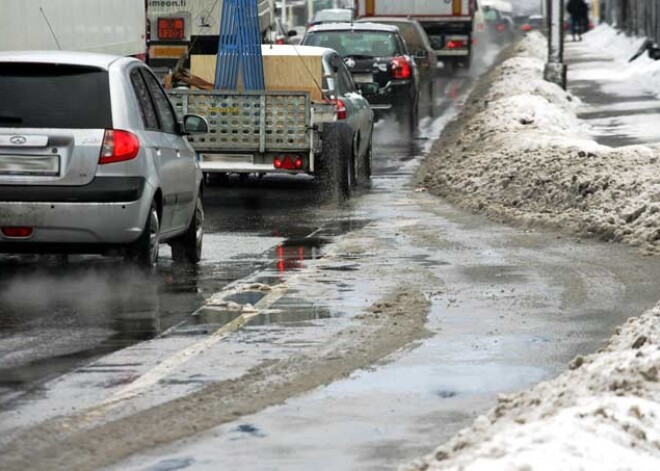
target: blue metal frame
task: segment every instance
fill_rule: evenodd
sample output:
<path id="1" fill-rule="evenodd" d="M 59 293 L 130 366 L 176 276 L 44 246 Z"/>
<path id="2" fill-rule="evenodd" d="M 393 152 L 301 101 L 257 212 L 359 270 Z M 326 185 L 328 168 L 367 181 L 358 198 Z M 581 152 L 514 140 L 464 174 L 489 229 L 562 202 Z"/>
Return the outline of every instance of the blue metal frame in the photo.
<path id="1" fill-rule="evenodd" d="M 265 84 L 258 12 L 258 0 L 224 0 L 221 15 L 219 42 L 215 76 L 215 89 L 222 90 L 237 90 L 238 86 L 239 74 L 242 78 L 244 90 L 260 91 L 265 89 Z"/>

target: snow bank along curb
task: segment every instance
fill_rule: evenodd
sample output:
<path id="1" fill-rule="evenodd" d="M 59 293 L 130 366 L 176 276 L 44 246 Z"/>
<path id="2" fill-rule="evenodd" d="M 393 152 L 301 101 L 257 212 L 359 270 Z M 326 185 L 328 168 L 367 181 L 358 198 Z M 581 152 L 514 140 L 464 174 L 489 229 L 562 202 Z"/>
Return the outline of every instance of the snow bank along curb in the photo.
<path id="1" fill-rule="evenodd" d="M 656 253 L 660 247 L 660 178 L 653 178 L 659 168 L 660 150 L 645 146 L 612 149 L 598 144 L 586 137 L 574 112 L 580 103 L 557 86 L 542 81 L 544 39 L 534 34 L 517 45 L 513 55 L 478 85 L 461 116 L 447 127 L 441 139 L 420 170 L 420 180 L 431 191 L 471 209 L 503 219 L 535 225 L 545 225 L 637 245 Z M 575 358 L 564 374 L 519 393 L 500 395 L 497 405 L 428 456 L 401 468 L 406 471 L 457 470 L 506 470 L 609 469 L 660 470 L 660 305 L 638 317 L 629 319 L 598 354 Z"/>
<path id="2" fill-rule="evenodd" d="M 631 146 L 616 149 L 600 145 L 589 138 L 576 116 L 579 101 L 557 86 L 541 79 L 546 51 L 545 39 L 538 33 L 529 36 L 516 46 L 512 56 L 481 81 L 473 93 L 460 116 L 448 126 L 419 171 L 420 184 L 432 192 L 471 210 L 482 212 L 501 220 L 521 223 L 526 225 L 559 228 L 566 231 L 639 246 L 650 252 L 660 253 L 660 178 L 656 177 L 660 169 L 660 149 L 646 146 Z"/>
<path id="3" fill-rule="evenodd" d="M 541 383 L 529 390 L 499 397 L 497 406 L 486 415 L 476 419 L 472 426 L 461 431 L 445 445 L 440 447 L 431 455 L 402 469 L 409 471 L 459 469 L 463 471 L 490 470 L 626 469 L 639 471 L 660 469 L 660 305 L 639 317 L 628 320 L 599 354 L 574 359 L 569 370 L 554 380 Z"/>

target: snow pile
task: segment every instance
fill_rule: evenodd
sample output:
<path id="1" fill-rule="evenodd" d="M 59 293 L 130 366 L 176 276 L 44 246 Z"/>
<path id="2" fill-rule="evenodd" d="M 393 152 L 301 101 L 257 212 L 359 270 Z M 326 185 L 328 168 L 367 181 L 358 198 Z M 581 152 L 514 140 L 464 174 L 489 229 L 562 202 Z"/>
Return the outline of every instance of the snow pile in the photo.
<path id="1" fill-rule="evenodd" d="M 646 146 L 632 146 L 615 149 L 597 144 L 587 135 L 576 116 L 579 100 L 557 86 L 542 79 L 546 50 L 546 40 L 539 34 L 531 34 L 515 47 L 511 58 L 505 61 L 477 86 L 458 119 L 449 124 L 432 151 L 420 168 L 419 177 L 421 186 L 466 208 L 485 213 L 502 220 L 556 228 L 571 232 L 639 246 L 650 252 L 660 252 L 660 149 Z"/>
<path id="2" fill-rule="evenodd" d="M 643 38 L 630 37 L 623 33 L 615 30 L 604 23 L 588 33 L 589 45 L 595 50 L 606 50 L 609 56 L 613 56 L 619 63 L 626 63 L 638 50 L 644 41 Z M 624 67 L 608 68 L 607 75 L 613 80 L 624 80 L 630 83 L 634 83 L 660 96 L 660 62 L 649 58 L 647 52 L 643 55 Z"/>
<path id="3" fill-rule="evenodd" d="M 530 35 L 517 46 L 511 57 L 478 85 L 460 117 L 450 124 L 419 172 L 421 183 L 431 191 L 464 206 L 506 220 L 554 227 L 637 245 L 656 253 L 660 248 L 660 148 L 641 146 L 614 148 L 598 145 L 585 134 L 575 113 L 580 103 L 560 88 L 541 80 L 546 42 L 540 35 Z M 425 458 L 402 468 L 407 471 L 456 470 L 466 471 L 615 469 L 660 470 L 660 304 L 640 317 L 629 319 L 598 354 L 573 359 L 567 372 L 522 392 L 499 396 L 497 406 Z M 637 42 L 618 36 L 603 26 L 593 33 L 594 43 L 603 47 L 619 42 L 617 48 L 627 48 L 620 58 L 637 49 Z M 660 72 L 660 63 L 642 63 L 614 71 L 641 81 Z"/>
<path id="4" fill-rule="evenodd" d="M 625 469 L 642 471 L 660 469 L 660 305 L 638 318 L 629 319 L 601 352 L 587 357 L 577 357 L 571 364 L 571 369 L 552 381 L 541 383 L 529 390 L 499 397 L 497 406 L 486 415 L 476 419 L 472 426 L 461 431 L 445 445 L 440 447 L 431 455 L 403 468 L 407 471 L 458 470 L 464 471 L 499 470 L 538 470 Z"/>

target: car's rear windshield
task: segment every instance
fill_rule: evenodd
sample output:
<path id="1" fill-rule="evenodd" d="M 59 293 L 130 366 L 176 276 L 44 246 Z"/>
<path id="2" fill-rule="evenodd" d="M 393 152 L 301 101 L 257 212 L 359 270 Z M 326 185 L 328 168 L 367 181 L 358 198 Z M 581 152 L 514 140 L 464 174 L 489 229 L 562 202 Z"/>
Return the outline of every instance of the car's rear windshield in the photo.
<path id="1" fill-rule="evenodd" d="M 353 17 L 352 10 L 321 10 L 316 13 L 313 20 L 315 22 L 350 22 Z"/>
<path id="2" fill-rule="evenodd" d="M 305 40 L 305 45 L 325 47 L 336 50 L 343 57 L 351 56 L 378 57 L 391 57 L 401 54 L 395 34 L 386 32 L 370 31 L 320 31 L 309 33 Z"/>
<path id="3" fill-rule="evenodd" d="M 67 65 L 24 63 L 0 63 L 0 127 L 39 128 L 106 129 L 112 128 L 111 109 L 108 72 L 97 68 Z"/>

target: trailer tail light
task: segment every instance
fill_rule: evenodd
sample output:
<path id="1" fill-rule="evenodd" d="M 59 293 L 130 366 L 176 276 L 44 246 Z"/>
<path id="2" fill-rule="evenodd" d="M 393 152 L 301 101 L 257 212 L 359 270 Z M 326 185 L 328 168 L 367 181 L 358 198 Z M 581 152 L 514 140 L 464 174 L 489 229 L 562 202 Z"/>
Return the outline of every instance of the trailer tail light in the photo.
<path id="1" fill-rule="evenodd" d="M 466 48 L 468 45 L 467 41 L 461 40 L 452 40 L 447 43 L 446 47 L 449 49 L 457 49 Z"/>
<path id="2" fill-rule="evenodd" d="M 273 165 L 275 169 L 294 170 L 302 170 L 304 162 L 300 155 L 286 155 L 284 156 L 277 156 L 274 158 Z"/>
<path id="3" fill-rule="evenodd" d="M 140 149 L 140 144 L 137 136 L 127 131 L 119 130 L 105 130 L 104 138 L 99 159 L 99 165 L 107 164 L 131 160 L 137 157 Z"/>
<path id="4" fill-rule="evenodd" d="M 1 232 L 5 237 L 14 238 L 27 238 L 31 236 L 33 232 L 33 228 L 29 227 L 2 227 Z"/>
<path id="5" fill-rule="evenodd" d="M 409 61 L 404 57 L 396 57 L 391 61 L 392 73 L 394 79 L 410 79 L 412 76 L 412 67 Z"/>
<path id="6" fill-rule="evenodd" d="M 185 39 L 185 22 L 183 18 L 158 18 L 157 24 L 158 36 L 160 40 L 168 39 L 169 40 L 174 39 L 181 40 Z"/>

